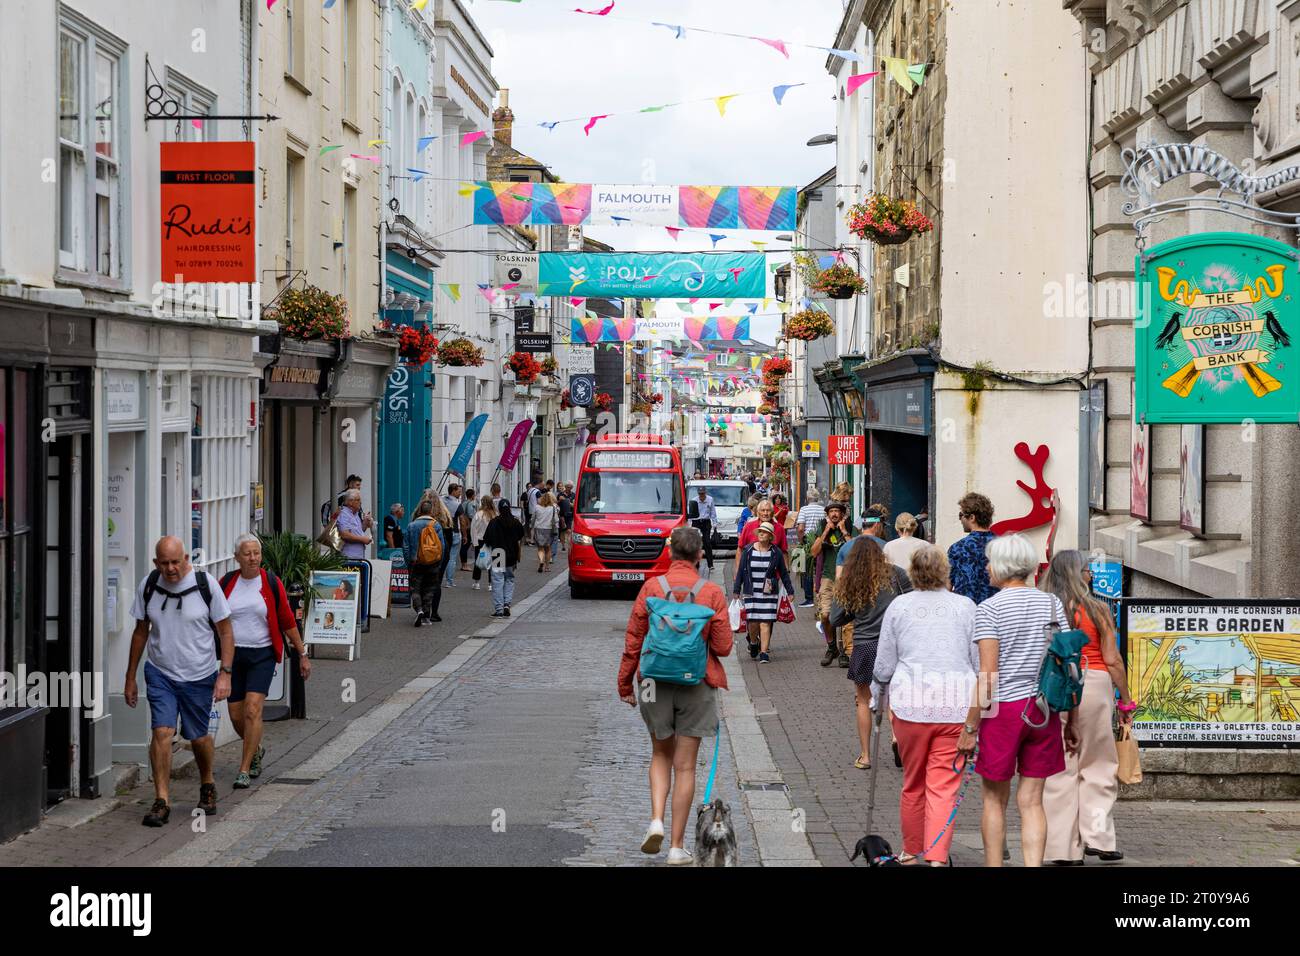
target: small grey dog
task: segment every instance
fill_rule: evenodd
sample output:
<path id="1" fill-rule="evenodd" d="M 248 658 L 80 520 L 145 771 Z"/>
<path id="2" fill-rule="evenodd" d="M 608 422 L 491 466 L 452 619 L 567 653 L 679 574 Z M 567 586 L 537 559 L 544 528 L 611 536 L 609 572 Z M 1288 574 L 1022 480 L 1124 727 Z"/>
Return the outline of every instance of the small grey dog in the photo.
<path id="1" fill-rule="evenodd" d="M 711 802 L 700 807 L 697 816 L 695 848 L 695 866 L 732 867 L 737 865 L 736 834 L 732 823 L 730 810 L 727 804 L 719 798 L 714 798 Z"/>

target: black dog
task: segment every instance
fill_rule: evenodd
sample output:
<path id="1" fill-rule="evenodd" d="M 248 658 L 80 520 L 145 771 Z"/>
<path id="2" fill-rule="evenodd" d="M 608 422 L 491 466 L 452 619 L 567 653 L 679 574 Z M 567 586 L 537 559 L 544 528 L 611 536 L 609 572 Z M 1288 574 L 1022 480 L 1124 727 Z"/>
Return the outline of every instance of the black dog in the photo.
<path id="1" fill-rule="evenodd" d="M 894 854 L 890 845 L 884 838 L 876 835 L 867 835 L 858 840 L 850 860 L 856 860 L 859 855 L 864 856 L 871 867 L 898 867 L 902 865 Z"/>

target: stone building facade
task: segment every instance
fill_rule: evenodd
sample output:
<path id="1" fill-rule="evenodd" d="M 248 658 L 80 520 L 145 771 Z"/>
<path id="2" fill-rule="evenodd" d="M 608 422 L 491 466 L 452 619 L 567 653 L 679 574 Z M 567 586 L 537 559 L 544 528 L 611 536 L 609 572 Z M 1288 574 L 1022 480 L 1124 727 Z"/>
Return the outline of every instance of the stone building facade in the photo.
<path id="1" fill-rule="evenodd" d="M 1124 149 L 1170 143 L 1207 146 L 1246 171 L 1264 176 L 1300 161 L 1300 4 L 1258 0 L 1068 0 L 1063 5 L 1081 24 L 1088 64 L 1083 78 L 1090 107 L 1091 279 L 1094 291 L 1090 313 L 1092 379 L 1106 382 L 1108 405 L 1104 510 L 1092 511 L 1091 546 L 1123 560 L 1129 580 L 1125 592 L 1137 596 L 1253 597 L 1291 595 L 1300 591 L 1300 572 L 1290 527 L 1300 501 L 1300 487 L 1288 476 L 1300 447 L 1296 425 L 1205 424 L 1204 534 L 1180 530 L 1180 425 L 1150 424 L 1150 521 L 1131 517 L 1132 386 L 1134 366 L 1133 294 L 1135 234 L 1121 185 Z M 1147 229 L 1147 248 L 1174 237 L 1217 230 L 1265 235 L 1295 245 L 1295 235 L 1215 211 L 1166 215 Z M 1209 176 L 1196 174 L 1172 180 L 1161 187 L 1158 199 L 1216 195 L 1221 185 Z M 1300 206 L 1294 182 L 1254 197 L 1261 208 L 1293 212 Z"/>

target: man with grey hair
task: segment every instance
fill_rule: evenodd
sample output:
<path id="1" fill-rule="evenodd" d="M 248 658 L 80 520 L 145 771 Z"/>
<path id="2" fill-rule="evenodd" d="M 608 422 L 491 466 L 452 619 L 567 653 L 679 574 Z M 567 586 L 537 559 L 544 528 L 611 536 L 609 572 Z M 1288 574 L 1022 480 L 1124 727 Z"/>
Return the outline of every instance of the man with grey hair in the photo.
<path id="1" fill-rule="evenodd" d="M 703 554 L 703 540 L 699 529 L 683 525 L 672 532 L 669 543 L 672 562 L 666 574 L 647 580 L 637 597 L 628 623 L 617 683 L 621 700 L 640 709 L 651 738 L 652 752 L 649 770 L 652 818 L 640 849 L 647 854 L 658 854 L 665 836 L 664 819 L 670 789 L 672 794 L 671 838 L 668 865 L 690 865 L 694 859 L 682 846 L 694 799 L 696 760 L 701 738 L 718 733 L 717 688 L 727 689 L 727 680 L 720 659 L 731 652 L 733 640 L 723 589 L 699 576 L 697 568 Z M 642 646 L 650 628 L 648 599 L 668 597 L 669 590 L 715 612 L 705 623 L 701 637 L 709 645 L 704 678 L 697 684 L 680 684 L 639 679 Z"/>
<path id="2" fill-rule="evenodd" d="M 343 496 L 344 503 L 337 520 L 337 528 L 343 543 L 341 552 L 345 558 L 361 559 L 365 557 L 366 549 L 372 539 L 364 528 L 361 513 L 361 492 L 357 489 L 348 489 Z"/>

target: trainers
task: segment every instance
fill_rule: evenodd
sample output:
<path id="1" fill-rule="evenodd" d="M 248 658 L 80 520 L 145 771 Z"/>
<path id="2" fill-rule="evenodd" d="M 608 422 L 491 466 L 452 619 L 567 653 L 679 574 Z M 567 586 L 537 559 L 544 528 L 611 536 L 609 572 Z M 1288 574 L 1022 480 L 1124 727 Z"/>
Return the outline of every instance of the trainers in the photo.
<path id="1" fill-rule="evenodd" d="M 827 649 L 825 654 L 820 662 L 820 666 L 826 667 L 835 662 L 838 655 L 838 650 L 836 644 L 828 644 Z"/>
<path id="2" fill-rule="evenodd" d="M 816 620 L 816 628 L 819 634 L 825 639 L 825 631 L 823 622 L 820 620 Z"/>
<path id="3" fill-rule="evenodd" d="M 449 588 L 453 588 L 456 587 L 455 583 L 451 581 L 447 581 L 444 586 Z"/>
<path id="4" fill-rule="evenodd" d="M 511 617 L 511 610 L 508 605 L 504 610 L 504 617 Z"/>
<path id="5" fill-rule="evenodd" d="M 665 833 L 662 820 L 655 819 L 650 822 L 641 846 L 641 851 L 652 856 L 660 852 Z"/>
<path id="6" fill-rule="evenodd" d="M 481 583 L 476 581 L 473 585 L 472 589 L 477 591 L 481 589 Z"/>
<path id="7" fill-rule="evenodd" d="M 758 663 L 770 663 L 770 657 L 768 653 L 764 652 L 759 654 L 758 659 Z"/>
<path id="8" fill-rule="evenodd" d="M 206 815 L 215 815 L 217 812 L 216 789 L 215 784 L 207 783 L 209 784 L 201 784 L 200 791 L 199 800 L 196 808 L 201 811 Z"/>
<path id="9" fill-rule="evenodd" d="M 426 623 L 438 623 L 442 622 L 442 618 L 436 613 L 433 613 L 426 621 Z"/>
<path id="10" fill-rule="evenodd" d="M 422 626 L 426 623 L 423 613 L 417 612 L 413 625 L 414 627 L 418 628 Z"/>
<path id="11" fill-rule="evenodd" d="M 241 771 L 237 775 L 233 783 L 233 789 L 247 789 L 251 787 L 250 773 Z"/>
<path id="12" fill-rule="evenodd" d="M 748 648 L 751 659 L 757 659 L 759 655 L 761 645 L 757 642 L 748 642 Z"/>
<path id="13" fill-rule="evenodd" d="M 502 618 L 506 616 L 504 610 L 495 610 L 490 617 L 497 618 Z"/>
<path id="14" fill-rule="evenodd" d="M 800 608 L 809 608 L 814 606 L 814 603 L 811 601 L 804 601 L 797 606 Z"/>
<path id="15" fill-rule="evenodd" d="M 166 801 L 160 798 L 154 801 L 149 812 L 144 817 L 142 821 L 142 825 L 155 828 L 164 826 L 169 821 L 170 809 Z"/>
<path id="16" fill-rule="evenodd" d="M 838 666 L 845 669 L 849 668 L 851 664 L 850 656 L 846 653 L 842 652 L 839 655 Z"/>
<path id="17" fill-rule="evenodd" d="M 683 848 L 677 848 L 675 847 L 670 849 L 667 859 L 667 865 L 674 866 L 689 866 L 694 864 L 694 857 Z"/>
<path id="18" fill-rule="evenodd" d="M 257 778 L 261 775 L 262 769 L 262 765 L 265 754 L 265 748 L 259 747 L 253 756 L 248 774 L 252 778 Z"/>

